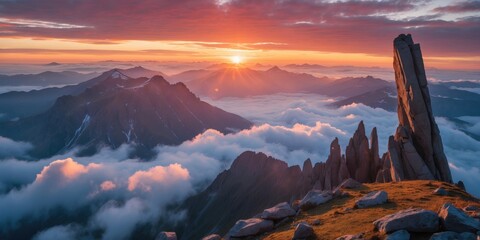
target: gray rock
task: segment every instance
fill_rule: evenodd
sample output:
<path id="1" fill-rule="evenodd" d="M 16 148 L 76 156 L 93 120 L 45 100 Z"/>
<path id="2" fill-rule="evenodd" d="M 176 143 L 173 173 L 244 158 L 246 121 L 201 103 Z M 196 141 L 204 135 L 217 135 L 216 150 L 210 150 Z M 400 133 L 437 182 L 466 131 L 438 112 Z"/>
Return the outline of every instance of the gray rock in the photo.
<path id="1" fill-rule="evenodd" d="M 155 239 L 156 240 L 177 240 L 177 237 L 175 232 L 162 232 L 160 233 L 159 233 Z"/>
<path id="2" fill-rule="evenodd" d="M 460 233 L 459 236 L 459 240 L 476 240 L 477 236 L 478 235 L 468 232 L 463 232 L 465 233 Z"/>
<path id="3" fill-rule="evenodd" d="M 439 215 L 441 219 L 442 223 L 444 227 L 447 231 L 462 232 L 470 232 L 474 233 L 480 230 L 480 222 L 469 216 L 467 214 L 450 203 L 445 203 L 440 210 Z"/>
<path id="4" fill-rule="evenodd" d="M 375 191 L 367 194 L 355 202 L 355 206 L 359 208 L 365 208 L 385 203 L 387 202 L 388 196 L 387 192 L 383 191 Z"/>
<path id="5" fill-rule="evenodd" d="M 458 240 L 459 234 L 455 232 L 450 231 L 446 231 L 444 232 L 440 232 L 436 233 L 431 236 L 430 240 Z"/>
<path id="6" fill-rule="evenodd" d="M 321 224 L 321 221 L 318 219 L 314 219 L 316 220 L 312 221 L 312 225 L 317 226 Z"/>
<path id="7" fill-rule="evenodd" d="M 339 188 L 344 189 L 355 189 L 361 187 L 362 185 L 361 183 L 351 178 L 349 178 L 345 180 L 339 185 Z"/>
<path id="8" fill-rule="evenodd" d="M 263 219 L 275 220 L 279 220 L 288 217 L 293 216 L 297 213 L 296 212 L 287 202 L 283 202 L 278 204 L 271 208 L 266 209 L 261 213 L 259 217 Z"/>
<path id="9" fill-rule="evenodd" d="M 467 211 L 473 211 L 477 212 L 475 211 L 480 211 L 480 207 L 478 206 L 472 205 L 470 205 L 466 207 L 462 210 Z"/>
<path id="10" fill-rule="evenodd" d="M 272 230 L 274 225 L 272 221 L 259 218 L 250 218 L 252 219 L 241 220 L 237 221 L 235 225 L 231 228 L 227 235 L 227 236 L 232 237 L 245 237 L 252 236 Z"/>
<path id="11" fill-rule="evenodd" d="M 444 231 L 446 232 L 441 232 L 433 234 L 430 239 L 431 240 L 476 240 L 476 235 L 472 233 L 467 232 L 463 233 L 458 233 L 451 231 Z"/>
<path id="12" fill-rule="evenodd" d="M 437 195 L 444 196 L 448 195 L 448 191 L 441 187 L 440 187 L 436 189 L 432 192 Z"/>
<path id="13" fill-rule="evenodd" d="M 345 235 L 337 238 L 334 240 L 364 240 L 363 233 L 359 234 L 353 235 Z"/>
<path id="14" fill-rule="evenodd" d="M 429 210 L 412 208 L 412 209 L 403 210 L 393 214 L 387 215 L 373 222 L 375 228 L 384 233 L 390 233 L 399 230 L 406 230 L 410 232 L 434 232 L 438 231 L 439 227 L 439 220 L 438 215 L 434 212 Z"/>
<path id="15" fill-rule="evenodd" d="M 211 235 L 206 236 L 201 239 L 203 240 L 220 240 L 223 238 L 219 235 L 215 234 L 211 234 Z"/>
<path id="16" fill-rule="evenodd" d="M 301 222 L 296 226 L 294 234 L 293 239 L 305 239 L 311 237 L 315 235 L 313 228 L 308 224 L 304 222 Z"/>
<path id="17" fill-rule="evenodd" d="M 300 202 L 300 208 L 303 210 L 313 208 L 321 204 L 325 203 L 329 201 L 333 198 L 333 194 L 329 191 L 311 190 L 306 195 Z"/>
<path id="18" fill-rule="evenodd" d="M 410 235 L 408 231 L 404 230 L 398 230 L 388 235 L 385 239 L 386 240 L 408 240 L 410 239 Z"/>

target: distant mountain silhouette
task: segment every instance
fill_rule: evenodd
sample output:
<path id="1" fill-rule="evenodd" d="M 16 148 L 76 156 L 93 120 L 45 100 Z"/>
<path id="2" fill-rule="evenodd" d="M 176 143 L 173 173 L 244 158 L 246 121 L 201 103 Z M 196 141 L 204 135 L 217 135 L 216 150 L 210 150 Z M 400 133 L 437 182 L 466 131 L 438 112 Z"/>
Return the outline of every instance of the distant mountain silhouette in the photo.
<path id="1" fill-rule="evenodd" d="M 47 88 L 39 90 L 34 90 L 27 92 L 18 92 L 16 91 L 0 94 L 0 112 L 4 115 L 0 115 L 0 119 L 6 120 L 31 116 L 41 113 L 45 111 L 52 106 L 57 98 L 66 95 L 76 95 L 82 92 L 86 89 L 104 80 L 111 75 L 113 70 L 111 70 L 89 80 L 76 85 L 67 86 L 58 88 L 58 87 Z M 124 69 L 115 69 L 125 75 L 133 77 L 138 77 L 142 76 L 149 77 L 162 74 L 159 72 L 150 70 L 140 67 L 134 67 L 136 68 Z"/>
<path id="2" fill-rule="evenodd" d="M 93 154 L 101 146 L 119 147 L 122 143 L 134 143 L 137 147 L 137 155 L 148 157 L 149 150 L 158 144 L 167 145 L 175 145 L 192 138 L 208 129 L 215 129 L 227 133 L 250 127 L 251 123 L 245 119 L 212 106 L 202 101 L 192 93 L 188 89 L 183 83 L 169 84 L 162 76 L 155 76 L 151 78 L 131 78 L 114 69 L 91 81 L 97 81 L 95 85 L 76 95 L 69 95 L 58 98 L 53 106 L 47 111 L 38 115 L 0 124 L 0 135 L 19 141 L 29 141 L 36 147 L 29 153 L 36 158 L 48 157 L 80 146 L 83 150 L 81 154 Z"/>
<path id="3" fill-rule="evenodd" d="M 208 69 L 187 71 L 167 78 L 170 82 L 183 82 L 195 93 L 201 96 L 207 96 L 214 99 L 226 97 L 245 97 L 259 95 L 265 95 L 279 93 L 315 93 L 335 97 L 351 97 L 388 86 L 393 84 L 371 76 L 352 78 L 352 77 L 335 80 L 325 77 L 320 78 L 309 74 L 290 72 L 275 66 L 265 71 L 257 70 L 229 65 L 224 64 L 213 66 Z"/>
<path id="4" fill-rule="evenodd" d="M 63 65 L 57 62 L 51 62 L 47 64 L 44 64 L 44 66 L 58 66 Z"/>
<path id="5" fill-rule="evenodd" d="M 201 70 L 189 71 L 170 77 L 174 82 L 179 81 L 184 81 L 187 86 L 195 93 L 201 96 L 207 96 L 211 98 L 234 97 L 244 97 L 258 95 L 263 95 L 284 92 L 305 92 L 320 88 L 331 80 L 327 78 L 318 78 L 312 75 L 303 73 L 294 73 L 283 70 L 277 67 L 273 67 L 265 71 L 255 70 L 248 68 L 225 65 L 226 67 L 215 68 L 214 70 Z M 185 79 L 192 79 L 186 82 Z"/>
<path id="6" fill-rule="evenodd" d="M 29 74 L 7 75 L 0 75 L 0 86 L 42 86 L 42 87 L 54 85 L 64 85 L 77 84 L 92 78 L 98 75 L 98 73 L 94 73 L 84 74 L 72 71 L 54 72 L 50 71 L 46 71 L 38 74 Z"/>
<path id="7" fill-rule="evenodd" d="M 480 84 L 469 82 L 461 82 L 457 83 L 439 83 L 430 85 L 430 89 L 433 112 L 437 116 L 453 118 L 461 116 L 480 116 L 480 108 L 478 108 L 480 101 L 479 94 L 459 89 L 452 89 L 451 86 L 462 86 L 472 88 L 476 88 L 480 87 Z M 397 105 L 397 89 L 393 86 L 382 87 L 375 90 L 359 93 L 357 95 L 332 103 L 333 106 L 340 107 L 345 105 L 349 105 L 353 103 L 361 103 L 371 107 L 384 109 L 388 111 L 396 111 Z"/>

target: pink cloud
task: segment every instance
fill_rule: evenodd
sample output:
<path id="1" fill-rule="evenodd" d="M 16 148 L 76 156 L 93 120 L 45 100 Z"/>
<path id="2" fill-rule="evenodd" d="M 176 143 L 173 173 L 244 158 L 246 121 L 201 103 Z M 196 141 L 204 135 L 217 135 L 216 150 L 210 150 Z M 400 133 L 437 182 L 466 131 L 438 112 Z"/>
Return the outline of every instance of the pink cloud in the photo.
<path id="1" fill-rule="evenodd" d="M 164 187 L 176 184 L 180 182 L 187 182 L 190 178 L 188 170 L 184 168 L 179 164 L 172 164 L 166 167 L 160 166 L 153 167 L 146 171 L 138 171 L 128 178 L 128 190 L 133 191 L 138 189 L 145 192 L 150 192 L 153 188 L 157 187 L 161 184 L 162 187 Z"/>

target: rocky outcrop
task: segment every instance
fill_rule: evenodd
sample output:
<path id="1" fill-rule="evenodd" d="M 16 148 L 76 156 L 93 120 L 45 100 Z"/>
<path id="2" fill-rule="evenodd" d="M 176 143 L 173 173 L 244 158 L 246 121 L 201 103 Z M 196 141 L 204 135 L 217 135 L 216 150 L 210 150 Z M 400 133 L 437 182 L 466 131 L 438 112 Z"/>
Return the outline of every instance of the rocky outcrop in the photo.
<path id="1" fill-rule="evenodd" d="M 345 158 L 342 154 L 340 146 L 338 142 L 338 138 L 335 138 L 332 142 L 330 146 L 330 152 L 327 160 L 323 163 L 316 163 L 313 170 L 315 182 L 314 188 L 322 190 L 331 190 L 337 186 L 350 176 L 347 166 Z"/>
<path id="2" fill-rule="evenodd" d="M 391 180 L 396 181 L 416 179 L 434 179 L 448 182 L 452 182 L 452 179 L 446 156 L 443 151 L 443 147 L 441 138 L 438 127 L 433 116 L 428 86 L 421 52 L 419 44 L 414 44 L 411 36 L 402 34 L 394 40 L 394 65 L 396 83 L 398 94 L 398 114 L 399 124 L 395 136 L 391 136 L 388 143 L 388 153 L 387 157 L 390 164 L 389 168 Z M 377 180 L 384 180 L 388 169 L 385 165 L 382 173 L 377 174 Z"/>
<path id="3" fill-rule="evenodd" d="M 298 165 L 289 167 L 287 163 L 261 153 L 246 151 L 238 156 L 233 162 L 230 169 L 219 174 L 210 186 L 199 194 L 187 199 L 181 208 L 189 210 L 186 223 L 179 227 L 177 232 L 182 232 L 182 239 L 197 239 L 212 232 L 224 234 L 233 226 L 238 219 L 246 219 L 261 213 L 267 208 L 282 202 L 290 202 L 296 199 L 300 199 L 314 186 L 306 176 L 311 174 L 307 167 L 302 171 Z"/>
<path id="4" fill-rule="evenodd" d="M 369 141 L 365 133 L 365 127 L 363 121 L 361 121 L 358 126 L 358 127 L 346 148 L 345 157 L 348 170 L 350 176 L 360 182 L 375 182 L 377 173 L 380 167 L 380 163 L 378 153 L 378 139 L 376 131 L 376 128 L 373 129 L 371 135 L 371 146 L 369 145 Z"/>

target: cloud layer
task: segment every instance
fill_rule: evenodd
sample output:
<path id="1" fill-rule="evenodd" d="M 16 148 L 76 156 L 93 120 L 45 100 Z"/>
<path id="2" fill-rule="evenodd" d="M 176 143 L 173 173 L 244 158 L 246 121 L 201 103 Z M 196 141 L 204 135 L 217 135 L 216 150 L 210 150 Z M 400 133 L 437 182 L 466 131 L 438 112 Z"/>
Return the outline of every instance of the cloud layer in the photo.
<path id="1" fill-rule="evenodd" d="M 393 133 L 397 125 L 396 114 L 380 109 L 375 109 L 359 104 L 354 104 L 335 110 L 325 106 L 333 100 L 321 96 L 310 94 L 279 94 L 245 99 L 229 98 L 210 102 L 226 110 L 240 114 L 254 121 L 256 126 L 238 133 L 225 135 L 215 130 L 209 130 L 178 146 L 160 146 L 156 148 L 157 155 L 154 160 L 147 162 L 128 158 L 131 147 L 126 144 L 115 150 L 105 149 L 92 157 L 74 157 L 74 152 L 34 162 L 26 162 L 13 159 L 0 161 L 0 213 L 0 232 L 10 232 L 20 228 L 26 219 L 32 222 L 52 219 L 59 211 L 70 217 L 60 225 L 53 223 L 32 233 L 38 239 L 46 239 L 55 234 L 67 238 L 91 237 L 100 231 L 103 239 L 126 239 L 140 226 L 146 226 L 154 233 L 161 231 L 154 225 L 161 219 L 167 219 L 172 223 L 182 220 L 183 213 L 170 213 L 168 205 L 180 202 L 187 197 L 203 189 L 224 169 L 228 168 L 235 157 L 245 150 L 261 151 L 292 164 L 301 164 L 309 157 L 313 162 L 326 161 L 329 144 L 335 137 L 339 138 L 343 150 L 361 120 L 365 120 L 367 132 L 374 126 L 378 128 L 380 151 L 385 152 L 387 136 Z M 479 196 L 480 190 L 476 184 L 479 180 L 480 162 L 476 161 L 476 156 L 480 155 L 480 143 L 467 135 L 446 119 L 438 118 L 438 122 L 455 180 L 464 180 L 468 190 Z M 86 214 L 85 219 L 74 218 L 78 210 Z M 267 109 L 262 106 L 272 106 Z"/>

